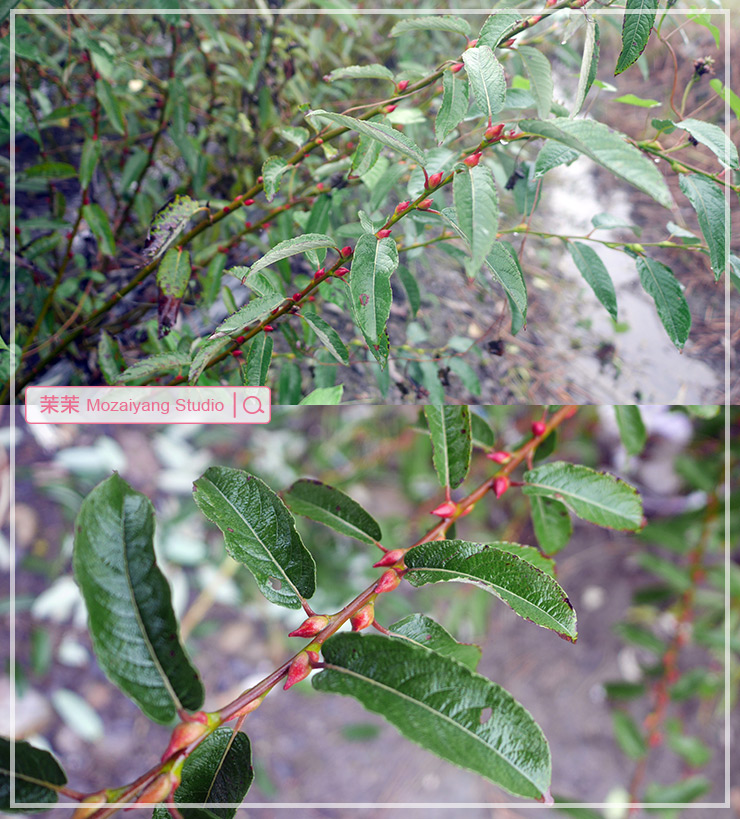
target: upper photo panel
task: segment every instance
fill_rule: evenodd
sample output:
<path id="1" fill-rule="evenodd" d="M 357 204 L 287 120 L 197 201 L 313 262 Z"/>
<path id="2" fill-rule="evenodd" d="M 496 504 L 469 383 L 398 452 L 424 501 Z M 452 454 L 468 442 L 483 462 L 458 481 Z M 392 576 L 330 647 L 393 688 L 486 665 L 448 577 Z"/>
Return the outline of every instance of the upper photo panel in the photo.
<path id="1" fill-rule="evenodd" d="M 2 23 L 4 161 L 12 183 L 3 193 L 2 300 L 0 351 L 0 404 L 32 385 L 240 385 L 272 387 L 272 403 L 713 403 L 739 399 L 740 389 L 726 397 L 726 367 L 730 362 L 730 282 L 740 289 L 740 259 L 731 249 L 730 211 L 737 208 L 740 181 L 737 141 L 740 100 L 730 87 L 727 37 L 740 38 L 725 9 L 700 13 L 645 0 L 598 4 L 586 0 L 504 1 L 485 14 L 450 8 L 416 11 L 389 2 L 383 11 L 348 8 L 305 9 L 299 0 L 245 12 L 209 8 L 194 11 L 29 9 L 21 2 Z"/>

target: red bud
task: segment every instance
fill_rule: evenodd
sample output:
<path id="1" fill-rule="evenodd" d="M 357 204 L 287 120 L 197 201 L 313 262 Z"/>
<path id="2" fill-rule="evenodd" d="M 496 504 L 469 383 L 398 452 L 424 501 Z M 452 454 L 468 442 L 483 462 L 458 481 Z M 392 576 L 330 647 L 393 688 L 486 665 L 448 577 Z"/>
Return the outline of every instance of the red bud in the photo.
<path id="1" fill-rule="evenodd" d="M 381 229 L 376 232 L 376 237 L 380 239 L 386 238 L 391 235 L 391 230 L 389 229 Z"/>
<path id="2" fill-rule="evenodd" d="M 433 203 L 433 199 L 427 198 L 419 203 L 416 207 L 420 210 L 428 210 Z"/>
<path id="3" fill-rule="evenodd" d="M 403 557 L 406 550 L 402 549 L 396 549 L 387 552 L 380 560 L 373 565 L 373 567 L 384 567 L 393 565 L 399 562 Z"/>
<path id="4" fill-rule="evenodd" d="M 478 43 L 478 38 L 471 40 L 468 43 L 467 48 L 471 48 L 476 47 Z"/>
<path id="5" fill-rule="evenodd" d="M 322 145 L 324 141 L 322 138 L 316 138 L 316 140 L 315 141 L 317 145 Z M 319 184 L 321 184 L 320 182 Z"/>
<path id="6" fill-rule="evenodd" d="M 443 172 L 438 172 L 428 177 L 427 184 L 424 186 L 428 189 L 438 186 L 442 180 L 443 176 Z"/>
<path id="7" fill-rule="evenodd" d="M 391 104 L 386 106 L 384 110 L 385 110 L 386 113 L 391 113 L 397 108 L 397 104 Z"/>
<path id="8" fill-rule="evenodd" d="M 464 67 L 464 63 L 460 62 L 455 64 L 449 69 L 454 73 L 456 73 L 460 71 Z"/>
<path id="9" fill-rule="evenodd" d="M 499 464 L 503 464 L 508 463 L 511 459 L 511 454 L 505 451 L 496 451 L 485 454 L 487 458 Z"/>
<path id="10" fill-rule="evenodd" d="M 269 333 L 274 331 L 274 327 L 272 325 L 268 324 L 263 327 L 263 332 Z"/>
<path id="11" fill-rule="evenodd" d="M 484 134 L 486 140 L 490 142 L 495 140 L 499 138 L 503 131 L 504 127 L 504 123 L 500 123 L 495 126 L 491 125 L 487 128 Z"/>
<path id="12" fill-rule="evenodd" d="M 405 91 L 409 84 L 409 80 L 403 80 L 398 83 L 397 88 L 399 92 L 401 92 Z"/>
<path id="13" fill-rule="evenodd" d="M 340 252 L 343 257 L 347 257 L 351 255 L 352 254 L 352 250 L 351 246 L 347 246 L 342 248 Z"/>
<path id="14" fill-rule="evenodd" d="M 291 637 L 308 637 L 313 636 L 323 629 L 329 622 L 328 618 L 324 615 L 313 615 L 308 618 L 296 629 L 288 634 Z"/>
<path id="15" fill-rule="evenodd" d="M 430 513 L 439 516 L 443 518 L 448 518 L 454 515 L 457 510 L 457 505 L 452 502 L 444 502 Z"/>
<path id="16" fill-rule="evenodd" d="M 353 616 L 350 619 L 351 626 L 353 631 L 359 631 L 364 629 L 371 625 L 375 618 L 374 613 L 374 604 L 370 602 L 362 608 Z"/>
<path id="17" fill-rule="evenodd" d="M 536 421 L 532 423 L 531 428 L 533 435 L 537 437 L 543 435 L 546 430 L 546 426 L 545 422 L 541 421 Z"/>
<path id="18" fill-rule="evenodd" d="M 231 209 L 229 205 L 227 205 L 223 207 L 222 212 L 226 214 L 228 214 L 229 213 Z"/>
<path id="19" fill-rule="evenodd" d="M 478 152 L 463 159 L 464 164 L 471 168 L 477 166 L 479 162 L 483 152 Z"/>
<path id="20" fill-rule="evenodd" d="M 399 585 L 401 579 L 395 570 L 389 568 L 381 577 L 375 587 L 375 593 L 379 594 L 392 591 Z"/>
<path id="21" fill-rule="evenodd" d="M 236 338 L 236 342 L 239 344 L 243 344 L 245 340 L 245 337 L 240 335 Z"/>
<path id="22" fill-rule="evenodd" d="M 344 267 L 340 267 L 335 271 L 334 275 L 341 278 L 342 277 L 346 275 L 350 272 L 349 269 L 348 269 Z"/>
<path id="23" fill-rule="evenodd" d="M 497 498 L 500 498 L 508 489 L 510 485 L 510 479 L 506 476 L 499 476 L 494 479 L 493 486 L 493 491 Z"/>
<path id="24" fill-rule="evenodd" d="M 287 690 L 295 684 L 306 678 L 310 673 L 312 669 L 312 663 L 318 661 L 318 653 L 311 651 L 302 651 L 293 661 L 289 669 L 286 681 L 283 688 Z"/>
<path id="25" fill-rule="evenodd" d="M 250 206 L 254 204 L 255 200 L 251 198 L 244 200 L 243 204 L 245 205 L 243 206 Z"/>
<path id="26" fill-rule="evenodd" d="M 199 720 L 188 722 L 183 722 L 177 725 L 173 731 L 167 748 L 162 756 L 162 762 L 173 754 L 185 748 L 208 731 L 207 725 Z"/>
<path id="27" fill-rule="evenodd" d="M 249 229 L 253 226 L 252 225 L 251 221 L 247 221 L 249 220 L 245 221 L 245 228 Z"/>
<path id="28" fill-rule="evenodd" d="M 293 294 L 292 299 L 295 302 L 299 302 L 303 296 L 302 292 L 297 292 Z"/>
<path id="29" fill-rule="evenodd" d="M 320 268 L 315 272 L 314 276 L 314 280 L 318 280 L 322 278 L 326 275 L 326 271 L 325 268 Z"/>
<path id="30" fill-rule="evenodd" d="M 396 207 L 395 212 L 400 214 L 401 213 L 408 209 L 410 205 L 410 201 L 400 202 Z"/>

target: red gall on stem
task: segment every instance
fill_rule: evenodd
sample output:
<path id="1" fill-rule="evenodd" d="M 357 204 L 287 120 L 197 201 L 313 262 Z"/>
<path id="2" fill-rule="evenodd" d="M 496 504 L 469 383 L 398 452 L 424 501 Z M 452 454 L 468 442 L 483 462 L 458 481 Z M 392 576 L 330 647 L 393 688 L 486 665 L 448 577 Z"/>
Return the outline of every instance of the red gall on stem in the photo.
<path id="1" fill-rule="evenodd" d="M 478 152 L 463 159 L 463 163 L 467 166 L 472 168 L 478 165 L 483 152 Z"/>
<path id="2" fill-rule="evenodd" d="M 341 278 L 348 274 L 350 272 L 348 268 L 343 267 L 339 267 L 335 272 L 334 275 L 337 277 Z"/>
<path id="3" fill-rule="evenodd" d="M 346 246 L 342 248 L 340 252 L 342 257 L 349 257 L 352 253 L 352 247 L 350 246 Z"/>
<path id="4" fill-rule="evenodd" d="M 503 451 L 496 451 L 485 454 L 487 458 L 498 464 L 503 464 L 507 463 L 511 460 L 512 456 L 509 452 Z"/>
<path id="5" fill-rule="evenodd" d="M 283 687 L 286 691 L 295 684 L 306 678 L 310 673 L 312 669 L 313 663 L 318 661 L 318 656 L 317 652 L 311 651 L 302 651 L 293 661 L 289 669 L 285 685 Z"/>
<path id="6" fill-rule="evenodd" d="M 545 422 L 540 420 L 533 422 L 531 426 L 532 434 L 536 437 L 542 436 L 546 430 L 546 426 Z"/>
<path id="7" fill-rule="evenodd" d="M 443 176 L 443 172 L 435 173 L 428 177 L 427 183 L 424 187 L 428 189 L 431 188 L 435 188 L 439 185 L 442 180 Z"/>
<path id="8" fill-rule="evenodd" d="M 385 113 L 391 113 L 397 108 L 397 104 L 392 104 L 385 106 L 385 110 L 384 108 Z"/>
<path id="9" fill-rule="evenodd" d="M 233 357 L 238 358 L 243 356 L 243 352 L 240 350 L 235 350 L 231 353 Z"/>
<path id="10" fill-rule="evenodd" d="M 320 182 L 316 184 L 317 191 L 322 191 L 324 190 L 324 186 L 322 182 Z"/>
<path id="11" fill-rule="evenodd" d="M 405 549 L 396 549 L 387 552 L 380 560 L 373 565 L 374 568 L 392 566 L 402 560 L 405 553 Z"/>
<path id="12" fill-rule="evenodd" d="M 236 338 L 236 342 L 239 344 L 243 344 L 245 340 L 245 336 L 241 335 Z"/>
<path id="13" fill-rule="evenodd" d="M 378 239 L 382 239 L 386 238 L 391 235 L 391 229 L 381 229 L 376 232 L 376 236 Z"/>
<path id="14" fill-rule="evenodd" d="M 431 514 L 433 514 L 443 518 L 448 518 L 453 516 L 457 510 L 457 505 L 452 502 L 444 502 L 432 511 Z"/>
<path id="15" fill-rule="evenodd" d="M 252 226 L 252 222 L 247 220 L 246 222 L 245 220 L 245 228 L 250 229 Z"/>
<path id="16" fill-rule="evenodd" d="M 314 302 L 315 300 L 315 295 L 312 294 L 308 296 L 308 301 L 310 302 Z"/>
<path id="17" fill-rule="evenodd" d="M 313 615 L 308 618 L 296 629 L 288 634 L 291 637 L 308 637 L 313 636 L 323 629 L 327 625 L 329 621 L 328 617 L 324 615 Z"/>
<path id="18" fill-rule="evenodd" d="M 499 476 L 494 479 L 493 486 L 493 490 L 495 495 L 497 499 L 501 497 L 509 488 L 510 484 L 510 479 L 506 476 Z"/>
<path id="19" fill-rule="evenodd" d="M 263 182 L 263 176 L 260 175 L 259 177 L 258 175 L 257 182 L 260 184 L 264 183 Z"/>
<path id="20" fill-rule="evenodd" d="M 352 627 L 352 631 L 359 631 L 364 629 L 371 625 L 375 618 L 374 613 L 374 604 L 370 602 L 362 608 L 354 615 L 349 619 Z"/>
<path id="21" fill-rule="evenodd" d="M 460 71 L 464 67 L 464 63 L 460 62 L 455 64 L 450 67 L 451 72 L 456 73 Z"/>
<path id="22" fill-rule="evenodd" d="M 317 145 L 322 145 L 324 141 L 323 139 L 319 137 L 315 141 Z"/>
<path id="23" fill-rule="evenodd" d="M 405 91 L 409 84 L 409 80 L 403 80 L 398 83 L 397 88 L 398 92 L 401 93 Z"/>
<path id="24" fill-rule="evenodd" d="M 504 123 L 500 123 L 495 126 L 491 125 L 487 128 L 484 134 L 485 139 L 490 142 L 499 139 L 503 131 L 504 127 Z"/>
<path id="25" fill-rule="evenodd" d="M 263 332 L 269 333 L 274 331 L 274 327 L 272 325 L 268 324 L 263 327 Z"/>
<path id="26" fill-rule="evenodd" d="M 326 275 L 326 271 L 325 268 L 320 268 L 315 272 L 314 276 L 314 280 L 318 280 L 322 278 Z"/>
<path id="27" fill-rule="evenodd" d="M 255 200 L 251 198 L 244 200 L 243 205 L 246 206 L 250 206 L 254 204 Z"/>
<path id="28" fill-rule="evenodd" d="M 160 802 L 167 801 L 167 798 L 180 783 L 179 777 L 175 775 L 172 771 L 161 774 L 152 782 L 136 800 L 136 804 L 156 804 Z"/>
<path id="29" fill-rule="evenodd" d="M 381 577 L 376 585 L 374 590 L 376 594 L 386 593 L 394 590 L 400 583 L 401 578 L 395 570 L 389 568 Z"/>
<path id="30" fill-rule="evenodd" d="M 405 201 L 398 204 L 395 209 L 395 213 L 399 214 L 404 212 L 408 209 L 410 205 L 410 201 Z"/>
<path id="31" fill-rule="evenodd" d="M 231 207 L 228 205 L 227 205 L 223 207 L 222 212 L 226 214 L 227 214 L 231 211 Z"/>
<path id="32" fill-rule="evenodd" d="M 417 209 L 422 210 L 428 210 L 433 203 L 433 199 L 428 198 L 423 200 L 417 205 Z"/>
<path id="33" fill-rule="evenodd" d="M 296 303 L 300 301 L 303 296 L 303 293 L 299 292 L 297 292 L 293 294 L 292 299 Z"/>
<path id="34" fill-rule="evenodd" d="M 162 761 L 168 759 L 171 755 L 184 749 L 208 731 L 208 725 L 199 721 L 193 721 L 191 722 L 183 722 L 176 726 L 172 733 L 169 743 L 161 758 Z"/>

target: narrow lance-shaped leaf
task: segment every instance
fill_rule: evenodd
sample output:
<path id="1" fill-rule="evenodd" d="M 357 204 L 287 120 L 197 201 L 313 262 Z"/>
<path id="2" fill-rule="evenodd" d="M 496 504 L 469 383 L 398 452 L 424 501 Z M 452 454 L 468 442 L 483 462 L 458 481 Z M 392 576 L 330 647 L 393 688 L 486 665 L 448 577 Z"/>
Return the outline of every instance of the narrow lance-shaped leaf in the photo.
<path id="1" fill-rule="evenodd" d="M 658 0 L 627 0 L 622 28 L 622 47 L 615 70 L 615 75 L 620 74 L 635 62 L 645 49 L 654 23 Z"/>
<path id="2" fill-rule="evenodd" d="M 319 117 L 365 135 L 378 141 L 400 154 L 408 157 L 423 167 L 425 162 L 423 153 L 415 143 L 399 131 L 384 123 L 360 120 L 345 115 L 329 112 L 319 109 L 308 112 L 307 117 Z"/>
<path id="3" fill-rule="evenodd" d="M 341 404 L 344 387 L 343 383 L 332 386 L 324 386 L 316 388 L 302 398 L 298 403 L 299 406 L 333 406 Z"/>
<path id="4" fill-rule="evenodd" d="M 535 164 L 533 179 L 538 179 L 554 168 L 564 164 L 569 164 L 579 157 L 579 152 L 554 140 L 547 140 L 539 152 Z"/>
<path id="5" fill-rule="evenodd" d="M 231 819 L 236 813 L 237 807 L 221 807 L 230 804 L 237 805 L 243 801 L 251 785 L 254 776 L 251 759 L 251 745 L 245 733 L 235 733 L 230 727 L 220 727 L 202 741 L 187 757 L 182 768 L 181 783 L 176 790 L 172 801 L 179 805 L 201 805 L 201 808 L 181 807 L 180 812 L 185 819 L 205 819 L 216 816 L 220 819 Z M 170 815 L 167 808 L 160 806 L 153 812 L 153 819 L 169 819 Z"/>
<path id="6" fill-rule="evenodd" d="M 125 362 L 118 343 L 105 330 L 101 331 L 97 349 L 98 355 L 98 364 L 107 384 L 114 384 L 120 374 L 125 368 Z"/>
<path id="7" fill-rule="evenodd" d="M 85 205 L 84 204 L 82 209 L 83 217 L 88 224 L 98 242 L 101 251 L 105 256 L 115 256 L 115 239 L 106 213 L 99 204 L 94 203 Z"/>
<path id="8" fill-rule="evenodd" d="M 530 496 L 533 529 L 541 549 L 547 555 L 553 555 L 560 551 L 568 542 L 572 534 L 572 522 L 566 506 L 559 501 L 542 496 Z"/>
<path id="9" fill-rule="evenodd" d="M 672 198 L 665 181 L 657 167 L 633 145 L 628 144 L 624 135 L 610 129 L 602 123 L 587 119 L 572 119 L 559 117 L 544 121 L 532 120 L 524 120 L 520 122 L 520 127 L 523 132 L 554 139 L 584 154 L 619 178 L 624 180 L 651 196 L 660 204 L 669 209 L 672 205 Z"/>
<path id="10" fill-rule="evenodd" d="M 104 110 L 113 129 L 122 136 L 125 134 L 125 122 L 117 100 L 109 83 L 105 80 L 101 78 L 96 81 L 96 95 Z"/>
<path id="11" fill-rule="evenodd" d="M 614 476 L 596 471 L 587 467 L 563 462 L 552 462 L 540 466 L 524 474 L 523 493 L 532 496 L 543 496 L 559 500 L 578 516 L 597 525 L 620 530 L 636 531 L 642 526 L 642 504 L 639 496 L 634 488 Z"/>
<path id="12" fill-rule="evenodd" d="M 586 97 L 596 78 L 599 56 L 599 25 L 591 14 L 586 14 L 586 34 L 583 55 L 578 84 L 571 111 L 570 118 L 575 117 L 581 110 Z"/>
<path id="13" fill-rule="evenodd" d="M 467 266 L 467 274 L 470 279 L 475 277 L 495 242 L 499 215 L 497 190 L 491 170 L 484 166 L 479 165 L 460 172 L 455 175 L 453 182 L 453 196 L 458 223 L 467 238 L 472 257 Z"/>
<path id="14" fill-rule="evenodd" d="M 260 332 L 252 339 L 247 353 L 244 376 L 245 386 L 265 386 L 271 361 L 273 346 L 273 338 L 266 333 Z"/>
<path id="15" fill-rule="evenodd" d="M 465 51 L 462 56 L 476 103 L 486 117 L 491 120 L 495 114 L 504 107 L 506 91 L 506 82 L 503 68 L 494 55 L 490 47 L 483 45 Z"/>
<path id="16" fill-rule="evenodd" d="M 316 250 L 321 248 L 336 247 L 336 242 L 330 237 L 324 234 L 310 233 L 280 242 L 252 265 L 249 269 L 250 276 L 260 270 L 268 267 L 283 259 L 312 250 Z"/>
<path id="17" fill-rule="evenodd" d="M 696 213 L 699 224 L 709 249 L 710 261 L 716 280 L 720 278 L 725 269 L 726 253 L 726 203 L 723 190 L 720 186 L 703 176 L 696 174 L 683 175 L 679 176 L 679 184 L 682 191 L 689 200 Z"/>
<path id="18" fill-rule="evenodd" d="M 339 633 L 328 639 L 322 649 L 325 668 L 311 680 L 316 690 L 353 696 L 367 709 L 384 717 L 410 740 L 452 763 L 480 774 L 513 794 L 540 799 L 547 793 L 550 782 L 550 754 L 544 735 L 529 713 L 504 689 L 451 658 L 406 641 L 371 634 Z M 482 721 L 484 712 L 492 715 Z"/>
<path id="19" fill-rule="evenodd" d="M 243 330 L 250 324 L 261 321 L 266 318 L 285 301 L 285 297 L 279 293 L 275 293 L 262 297 L 252 298 L 235 313 L 228 317 L 219 325 L 210 338 L 216 338 Z"/>
<path id="20" fill-rule="evenodd" d="M 397 37 L 409 32 L 423 30 L 434 30 L 447 31 L 460 34 L 465 37 L 469 37 L 471 30 L 469 24 L 463 18 L 451 16 L 431 14 L 432 15 L 420 15 L 416 17 L 402 20 L 395 24 L 391 32 L 391 37 Z"/>
<path id="21" fill-rule="evenodd" d="M 154 516 L 152 504 L 147 497 L 131 488 L 119 475 L 115 474 L 96 487 L 83 501 L 76 522 L 73 562 L 75 577 L 86 603 L 93 646 L 98 660 L 106 675 L 154 721 L 164 723 L 172 721 L 180 708 L 195 710 L 201 707 L 204 695 L 203 686 L 178 637 L 178 626 L 172 607 L 169 585 L 156 563 L 153 546 Z"/>
<path id="22" fill-rule="evenodd" d="M 301 316 L 311 328 L 321 342 L 335 359 L 340 363 L 345 365 L 349 365 L 349 353 L 344 343 L 339 335 L 326 321 L 313 311 L 302 311 Z"/>
<path id="23" fill-rule="evenodd" d="M 452 635 L 434 620 L 422 614 L 411 614 L 389 627 L 393 635 L 403 639 L 409 640 L 441 655 L 451 657 L 474 671 L 479 663 L 482 652 L 479 646 L 471 644 L 457 642 Z"/>
<path id="24" fill-rule="evenodd" d="M 380 527 L 373 517 L 359 504 L 340 490 L 315 479 L 301 479 L 293 484 L 283 495 L 285 502 L 294 513 L 299 514 L 326 525 L 341 533 L 373 545 L 381 539 L 382 535 Z"/>
<path id="25" fill-rule="evenodd" d="M 639 455 L 644 448 L 647 438 L 647 432 L 638 406 L 630 405 L 615 405 L 614 410 L 622 442 L 628 454 L 633 455 Z"/>
<path id="26" fill-rule="evenodd" d="M 431 436 L 433 448 L 433 458 L 439 481 L 441 486 L 453 489 L 460 485 L 467 475 L 470 465 L 472 446 L 470 410 L 468 406 L 439 406 L 425 405 L 424 411 Z"/>
<path id="27" fill-rule="evenodd" d="M 79 175 L 80 187 L 84 190 L 89 186 L 101 154 L 101 142 L 97 139 L 87 138 L 84 143 L 81 154 Z"/>
<path id="28" fill-rule="evenodd" d="M 682 349 L 689 335 L 691 324 L 691 314 L 681 285 L 670 268 L 651 258 L 642 256 L 635 259 L 641 283 L 646 292 L 654 299 L 659 317 L 670 339 L 678 349 Z"/>
<path id="29" fill-rule="evenodd" d="M 528 298 L 525 281 L 516 251 L 510 243 L 502 241 L 494 244 L 486 258 L 486 265 L 495 280 L 499 282 L 505 290 L 510 302 L 518 312 L 522 325 L 526 318 L 528 306 Z M 512 309 L 512 325 L 514 325 L 515 317 Z"/>
<path id="30" fill-rule="evenodd" d="M 469 107 L 468 90 L 469 86 L 466 79 L 462 78 L 450 71 L 445 71 L 443 75 L 443 95 L 442 102 L 435 120 L 435 135 L 438 143 L 442 143 L 446 138 L 462 121 L 466 115 Z"/>
<path id="31" fill-rule="evenodd" d="M 577 638 L 576 615 L 564 591 L 552 577 L 513 552 L 505 542 L 500 549 L 497 543 L 484 544 L 458 540 L 428 542 L 415 547 L 405 554 L 405 562 L 410 571 L 404 577 L 414 586 L 444 581 L 470 582 L 495 595 L 505 602 L 519 615 L 572 641 Z"/>
<path id="32" fill-rule="evenodd" d="M 146 379 L 166 373 L 171 372 L 178 374 L 183 374 L 189 371 L 190 359 L 187 353 L 161 353 L 142 359 L 129 367 L 116 378 L 116 383 L 125 384 L 142 379 Z"/>
<path id="33" fill-rule="evenodd" d="M 191 275 L 190 253 L 181 247 L 172 248 L 166 252 L 159 265 L 156 279 L 159 290 L 158 313 L 159 333 L 160 337 L 166 333 L 176 321 L 181 301 L 185 294 Z"/>
<path id="34" fill-rule="evenodd" d="M 211 467 L 194 484 L 194 499 L 201 511 L 223 531 L 228 553 L 252 572 L 262 593 L 269 601 L 288 608 L 300 609 L 303 600 L 311 598 L 315 590 L 315 563 L 297 531 L 291 514 L 277 495 L 261 480 L 241 470 L 222 467 Z"/>
<path id="35" fill-rule="evenodd" d="M 568 242 L 568 248 L 576 266 L 583 277 L 589 285 L 600 302 L 606 309 L 614 320 L 617 321 L 617 308 L 616 295 L 613 283 L 606 267 L 596 251 L 584 243 L 578 242 Z"/>
<path id="36" fill-rule="evenodd" d="M 203 340 L 200 345 L 193 354 L 188 375 L 188 381 L 190 385 L 196 384 L 198 380 L 212 359 L 224 351 L 232 341 L 230 337 L 226 336 Z"/>
<path id="37" fill-rule="evenodd" d="M 155 258 L 163 254 L 166 249 L 174 244 L 193 216 L 201 207 L 197 201 L 188 196 L 177 195 L 157 212 L 150 226 L 144 251 L 145 255 L 151 258 Z"/>
<path id="38" fill-rule="evenodd" d="M 267 201 L 271 202 L 279 190 L 281 176 L 286 172 L 294 168 L 294 166 L 288 164 L 286 160 L 281 157 L 275 156 L 271 156 L 263 163 L 262 172 L 264 190 Z"/>
<path id="39" fill-rule="evenodd" d="M 523 15 L 514 11 L 496 10 L 487 18 L 482 27 L 478 36 L 478 46 L 487 46 L 493 49 L 497 48 L 507 32 L 514 26 L 522 20 Z"/>
<path id="40" fill-rule="evenodd" d="M 369 65 L 355 65 L 343 67 L 335 69 L 329 73 L 326 79 L 330 82 L 343 79 L 384 79 L 394 82 L 394 75 L 386 66 L 378 64 L 371 64 Z"/>
<path id="41" fill-rule="evenodd" d="M 66 775 L 52 754 L 47 751 L 35 747 L 24 741 L 14 741 L 0 736 L 0 809 L 8 812 L 29 811 L 21 807 L 10 809 L 11 779 L 15 779 L 15 802 L 23 804 L 38 803 L 56 803 L 58 799 L 57 792 L 52 786 L 61 786 L 67 783 Z M 11 770 L 11 744 L 15 744 L 15 767 Z"/>
<path id="42" fill-rule="evenodd" d="M 390 237 L 378 240 L 374 235 L 363 234 L 356 244 L 351 268 L 350 289 L 353 313 L 359 326 L 372 350 L 380 344 L 390 313 L 392 298 L 390 278 L 398 264 L 398 254 L 395 241 Z"/>
<path id="43" fill-rule="evenodd" d="M 549 116 L 553 97 L 553 84 L 551 67 L 548 58 L 539 49 L 529 46 L 518 46 L 517 51 L 521 58 L 530 81 L 530 90 L 537 103 L 537 111 L 540 119 L 545 119 Z"/>

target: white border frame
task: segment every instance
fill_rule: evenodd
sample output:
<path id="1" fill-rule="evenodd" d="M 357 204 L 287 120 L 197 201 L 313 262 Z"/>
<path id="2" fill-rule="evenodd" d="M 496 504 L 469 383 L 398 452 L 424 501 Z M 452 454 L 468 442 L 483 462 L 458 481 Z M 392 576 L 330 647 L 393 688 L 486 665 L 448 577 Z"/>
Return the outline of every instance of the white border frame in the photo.
<path id="1" fill-rule="evenodd" d="M 730 188 L 725 184 L 725 404 L 725 545 L 725 666 L 724 670 L 725 728 L 725 802 L 694 803 L 559 803 L 555 806 L 524 802 L 462 803 L 331 803 L 215 803 L 210 807 L 254 809 L 266 808 L 281 809 L 310 808 L 338 809 L 353 808 L 361 809 L 376 808 L 425 809 L 442 807 L 459 810 L 475 808 L 544 809 L 575 808 L 598 809 L 633 808 L 730 809 L 730 775 L 730 617 L 730 455 L 729 446 L 730 424 L 730 286 L 729 260 L 731 235 L 730 224 Z M 461 15 L 492 14 L 492 9 L 205 9 L 97 9 L 85 8 L 63 9 L 10 9 L 10 70 L 11 78 L 10 111 L 10 274 L 11 310 L 9 343 L 15 343 L 15 150 L 15 23 L 17 15 L 105 14 L 109 15 L 134 14 L 160 15 L 168 13 L 217 15 L 299 15 L 341 14 L 408 16 L 415 14 L 442 14 L 454 11 Z M 10 442 L 9 467 L 11 476 L 9 501 L 10 519 L 10 735 L 15 737 L 15 714 L 14 703 L 16 645 L 15 636 L 15 434 L 16 430 L 15 399 L 16 370 L 14 356 L 10 355 Z M 730 10 L 725 8 L 659 9 L 657 13 L 686 15 L 704 13 L 724 16 L 725 87 L 730 88 L 731 58 Z M 16 803 L 15 798 L 15 779 L 10 779 L 10 809 L 77 809 L 79 803 Z M 644 11 L 618 8 L 590 9 L 587 13 L 611 15 L 640 14 Z M 724 98 L 725 134 L 730 141 L 730 99 Z M 542 8 L 515 10 L 523 15 L 542 13 Z M 10 743 L 10 766 L 15 769 L 15 743 Z M 107 807 L 130 808 L 133 803 L 109 803 Z M 177 804 L 181 808 L 201 808 L 199 804 Z"/>

